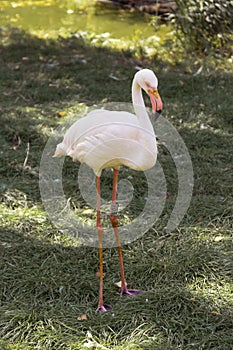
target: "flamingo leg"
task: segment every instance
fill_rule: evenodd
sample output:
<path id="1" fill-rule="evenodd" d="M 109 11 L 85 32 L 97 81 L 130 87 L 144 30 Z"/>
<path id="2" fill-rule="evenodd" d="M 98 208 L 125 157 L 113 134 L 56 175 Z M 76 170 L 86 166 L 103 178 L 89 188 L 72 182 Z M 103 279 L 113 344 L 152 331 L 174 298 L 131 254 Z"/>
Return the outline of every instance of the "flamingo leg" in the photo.
<path id="1" fill-rule="evenodd" d="M 102 243 L 103 239 L 103 227 L 101 223 L 100 206 L 100 202 L 101 198 L 100 193 L 100 177 L 96 176 L 96 184 L 97 204 L 97 216 L 96 225 L 98 233 L 99 249 L 99 263 L 100 261 L 99 268 L 99 274 L 100 280 L 99 289 L 99 293 L 98 306 L 97 311 L 101 312 L 105 312 L 109 310 L 111 306 L 104 304 L 103 299 L 103 279 L 104 275 L 103 270 L 103 247 Z"/>
<path id="2" fill-rule="evenodd" d="M 135 295 L 140 293 L 143 291 L 137 290 L 129 290 L 127 287 L 125 278 L 124 267 L 123 261 L 121 244 L 119 235 L 118 224 L 118 218 L 117 214 L 118 210 L 118 206 L 116 201 L 117 197 L 117 191 L 118 175 L 119 171 L 116 169 L 114 169 L 113 181 L 112 200 L 110 218 L 115 234 L 118 252 L 119 261 L 121 278 L 121 285 L 120 294 L 123 295 Z"/>

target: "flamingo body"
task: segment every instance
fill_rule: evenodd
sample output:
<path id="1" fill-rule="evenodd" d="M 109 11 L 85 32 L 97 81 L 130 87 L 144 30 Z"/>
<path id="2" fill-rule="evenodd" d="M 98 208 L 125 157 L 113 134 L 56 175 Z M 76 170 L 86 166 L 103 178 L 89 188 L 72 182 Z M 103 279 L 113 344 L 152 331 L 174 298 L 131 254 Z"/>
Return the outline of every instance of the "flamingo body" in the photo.
<path id="1" fill-rule="evenodd" d="M 75 161 L 83 162 L 92 168 L 96 176 L 100 176 L 103 169 L 111 167 L 118 168 L 122 165 L 129 167 L 135 170 L 145 170 L 154 166 L 157 156 L 157 148 L 155 135 L 152 131 L 143 128 L 135 115 L 126 112 L 122 112 L 103 110 L 96 110 L 91 112 L 85 117 L 75 122 L 67 131 L 62 142 L 57 147 L 55 155 L 58 156 L 68 155 Z"/>
<path id="2" fill-rule="evenodd" d="M 103 248 L 102 244 L 103 230 L 100 213 L 100 177 L 103 169 L 111 167 L 114 169 L 112 199 L 112 204 L 110 218 L 115 233 L 118 251 L 121 276 L 121 295 L 137 295 L 142 291 L 136 290 L 129 290 L 126 285 L 120 240 L 118 229 L 117 204 L 117 193 L 118 171 L 119 167 L 123 165 L 138 171 L 148 169 L 154 166 L 157 158 L 157 149 L 155 133 L 145 107 L 142 95 L 142 89 L 149 95 L 152 106 L 152 113 L 160 112 L 162 109 L 162 102 L 157 90 L 158 82 L 157 78 L 151 70 L 147 69 L 143 69 L 135 74 L 132 85 L 132 97 L 135 115 L 127 112 L 111 111 L 101 109 L 92 111 L 86 116 L 76 121 L 67 131 L 62 142 L 58 144 L 55 152 L 54 157 L 69 156 L 75 161 L 85 163 L 92 168 L 96 175 L 97 213 L 96 227 L 98 232 L 100 265 L 99 271 L 100 277 L 100 282 L 98 308 L 97 310 L 103 312 L 108 311 L 109 306 L 103 303 Z"/>

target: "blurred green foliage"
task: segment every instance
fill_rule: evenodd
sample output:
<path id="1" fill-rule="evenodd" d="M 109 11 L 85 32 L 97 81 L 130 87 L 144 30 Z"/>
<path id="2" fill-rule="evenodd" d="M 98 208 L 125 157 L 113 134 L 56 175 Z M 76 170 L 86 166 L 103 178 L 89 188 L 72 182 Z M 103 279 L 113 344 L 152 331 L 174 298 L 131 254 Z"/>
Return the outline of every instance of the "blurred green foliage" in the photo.
<path id="1" fill-rule="evenodd" d="M 232 40 L 231 34 L 233 29 L 233 1 L 229 0 L 228 1 L 216 0 L 176 0 L 177 5 L 178 7 L 176 12 L 172 15 L 177 31 L 181 34 L 179 37 L 187 46 L 200 51 L 209 53 L 211 50 L 222 49 Z"/>

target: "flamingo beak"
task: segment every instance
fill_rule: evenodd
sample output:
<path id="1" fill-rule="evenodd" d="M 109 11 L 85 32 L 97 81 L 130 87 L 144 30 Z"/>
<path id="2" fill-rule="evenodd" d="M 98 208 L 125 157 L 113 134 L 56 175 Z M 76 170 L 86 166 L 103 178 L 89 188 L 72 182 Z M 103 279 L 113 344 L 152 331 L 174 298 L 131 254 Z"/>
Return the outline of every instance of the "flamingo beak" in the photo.
<path id="1" fill-rule="evenodd" d="M 163 104 L 160 96 L 157 89 L 149 89 L 148 91 L 148 95 L 149 95 L 152 107 L 152 113 L 155 114 L 159 113 L 160 114 L 162 112 Z"/>

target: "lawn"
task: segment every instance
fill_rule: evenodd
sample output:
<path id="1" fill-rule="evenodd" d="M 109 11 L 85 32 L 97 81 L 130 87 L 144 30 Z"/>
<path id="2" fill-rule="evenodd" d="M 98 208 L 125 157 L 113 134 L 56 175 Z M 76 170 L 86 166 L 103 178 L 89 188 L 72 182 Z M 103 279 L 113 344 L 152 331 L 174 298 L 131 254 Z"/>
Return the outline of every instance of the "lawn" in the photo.
<path id="1" fill-rule="evenodd" d="M 183 63 L 171 65 L 162 60 L 140 61 L 131 53 L 96 46 L 89 42 L 75 36 L 64 39 L 42 39 L 16 29 L 2 29 L 0 33 L 2 43 L 0 47 L 0 159 L 1 274 L 0 305 L 1 349 L 56 349 L 115 349 L 229 350 L 233 343 L 233 241 L 232 230 L 233 196 L 232 176 L 233 172 L 233 140 L 232 73 L 216 62 L 215 66 L 205 66 L 196 74 L 200 66 L 194 64 L 188 67 Z M 48 138 L 56 127 L 65 123 L 70 116 L 80 116 L 85 106 L 99 105 L 105 102 L 130 102 L 131 81 L 138 65 L 152 68 L 159 77 L 159 90 L 164 102 L 163 116 L 177 129 L 185 142 L 192 160 L 194 175 L 194 190 L 189 210 L 178 227 L 168 234 L 165 228 L 177 196 L 177 173 L 169 152 L 159 143 L 159 161 L 163 168 L 167 184 L 167 194 L 166 205 L 160 218 L 143 237 L 123 248 L 126 274 L 128 285 L 146 291 L 139 296 L 131 298 L 120 297 L 115 283 L 119 281 L 117 250 L 113 248 L 104 250 L 105 270 L 104 293 L 107 302 L 112 304 L 111 312 L 102 314 L 96 313 L 98 290 L 98 249 L 82 245 L 71 236 L 60 232 L 48 219 L 41 200 L 39 188 L 39 172 L 41 156 Z M 77 187 L 77 174 L 79 166 L 66 159 L 63 171 L 63 182 L 66 193 L 76 213 L 85 220 L 95 223 L 95 216 L 88 208 Z M 134 198 L 122 220 L 131 220 L 144 206 L 144 174 L 122 169 L 121 178 L 129 176 L 135 188 Z M 103 173 L 103 186 L 107 197 L 111 186 L 111 171 Z M 80 320 L 80 315 L 86 315 L 86 320 Z"/>

